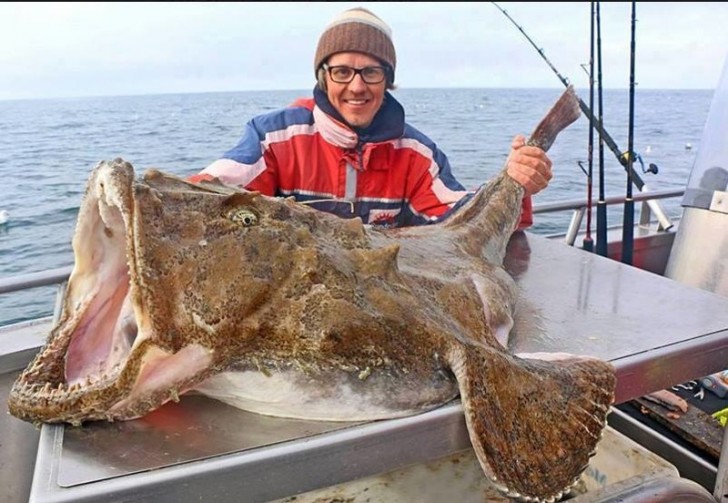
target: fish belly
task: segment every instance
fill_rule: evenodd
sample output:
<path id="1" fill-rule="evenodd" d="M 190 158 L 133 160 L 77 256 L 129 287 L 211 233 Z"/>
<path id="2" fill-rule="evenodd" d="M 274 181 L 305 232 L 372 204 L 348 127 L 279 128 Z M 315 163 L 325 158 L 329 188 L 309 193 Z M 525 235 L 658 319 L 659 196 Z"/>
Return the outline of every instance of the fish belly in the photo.
<path id="1" fill-rule="evenodd" d="M 457 383 L 450 374 L 443 372 L 434 373 L 429 380 L 420 381 L 419 377 L 412 379 L 405 376 L 396 378 L 386 374 L 364 370 L 354 373 L 343 371 L 330 371 L 316 376 L 290 369 L 276 372 L 244 371 L 229 371 L 214 375 L 195 387 L 195 391 L 240 409 L 265 415 L 311 420 L 332 421 L 364 421 L 409 416 L 437 407 L 457 397 L 458 391 Z"/>

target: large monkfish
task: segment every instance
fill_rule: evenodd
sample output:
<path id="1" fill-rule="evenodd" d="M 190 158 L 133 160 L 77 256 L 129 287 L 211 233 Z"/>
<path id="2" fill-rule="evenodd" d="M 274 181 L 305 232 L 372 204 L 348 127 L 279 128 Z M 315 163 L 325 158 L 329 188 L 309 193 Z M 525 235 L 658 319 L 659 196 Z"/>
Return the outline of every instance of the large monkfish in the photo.
<path id="1" fill-rule="evenodd" d="M 119 159 L 98 164 L 89 177 L 73 240 L 75 259 L 60 318 L 42 349 L 16 381 L 9 396 L 9 410 L 15 416 L 33 422 L 66 422 L 77 425 L 90 420 L 126 420 L 142 416 L 192 389 L 235 406 L 261 414 L 321 420 L 361 421 L 406 416 L 432 409 L 460 395 L 472 444 L 486 476 L 506 495 L 528 501 L 555 501 L 575 484 L 596 449 L 614 396 L 615 372 L 610 364 L 594 358 L 561 354 L 535 358 L 511 354 L 502 343 L 512 327 L 517 285 L 502 267 L 506 246 L 518 220 L 524 189 L 502 171 L 457 212 L 437 225 L 392 229 L 367 227 L 358 219 L 344 220 L 287 199 L 274 198 L 212 182 L 193 184 L 153 169 L 136 179 L 131 165 Z M 559 132 L 579 117 L 578 100 L 569 87 L 528 140 L 547 150 Z"/>

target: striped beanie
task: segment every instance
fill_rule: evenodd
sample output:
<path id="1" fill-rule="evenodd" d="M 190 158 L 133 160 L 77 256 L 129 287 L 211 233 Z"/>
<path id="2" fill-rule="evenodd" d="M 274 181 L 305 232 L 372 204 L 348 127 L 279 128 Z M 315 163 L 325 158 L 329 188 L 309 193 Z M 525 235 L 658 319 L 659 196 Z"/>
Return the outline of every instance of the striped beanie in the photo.
<path id="1" fill-rule="evenodd" d="M 396 64 L 396 56 L 392 38 L 392 32 L 389 26 L 377 16 L 368 10 L 361 7 L 356 7 L 345 11 L 337 15 L 326 27 L 319 39 L 314 60 L 314 69 L 315 75 L 323 63 L 332 55 L 336 53 L 349 51 L 365 53 L 377 58 L 391 67 L 393 81 Z"/>

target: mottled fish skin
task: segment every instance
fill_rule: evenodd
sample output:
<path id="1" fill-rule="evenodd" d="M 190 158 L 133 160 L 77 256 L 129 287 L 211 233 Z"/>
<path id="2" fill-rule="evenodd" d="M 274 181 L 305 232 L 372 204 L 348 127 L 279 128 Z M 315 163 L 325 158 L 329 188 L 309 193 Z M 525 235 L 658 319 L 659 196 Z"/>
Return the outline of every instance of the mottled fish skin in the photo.
<path id="1" fill-rule="evenodd" d="M 512 326 L 517 287 L 502 267 L 506 246 L 519 218 L 523 189 L 503 171 L 448 220 L 435 225 L 394 229 L 366 227 L 359 219 L 344 220 L 285 199 L 273 198 L 212 182 L 193 184 L 153 169 L 136 179 L 132 165 L 120 159 L 100 163 L 90 174 L 73 241 L 75 261 L 61 315 L 43 348 L 14 384 L 9 397 L 9 412 L 31 422 L 66 422 L 76 425 L 93 420 L 126 420 L 139 417 L 193 389 L 236 406 L 264 414 L 315 419 L 344 420 L 377 419 L 417 414 L 460 396 L 472 444 L 487 478 L 506 495 L 525 501 L 554 502 L 571 489 L 588 463 L 604 428 L 616 381 L 611 364 L 584 356 L 553 354 L 544 360 L 508 353 L 502 341 Z M 570 87 L 528 141 L 549 148 L 557 133 L 579 117 L 578 103 Z"/>

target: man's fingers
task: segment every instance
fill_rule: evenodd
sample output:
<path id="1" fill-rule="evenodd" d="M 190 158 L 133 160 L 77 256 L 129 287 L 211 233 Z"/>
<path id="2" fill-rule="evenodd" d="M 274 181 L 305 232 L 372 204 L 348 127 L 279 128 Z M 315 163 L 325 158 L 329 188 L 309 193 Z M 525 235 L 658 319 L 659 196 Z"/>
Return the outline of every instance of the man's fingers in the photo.
<path id="1" fill-rule="evenodd" d="M 526 145 L 526 140 L 525 136 L 521 135 L 516 135 L 513 139 L 511 144 L 511 148 L 514 149 L 518 149 Z"/>
<path id="2" fill-rule="evenodd" d="M 510 153 L 507 162 L 507 173 L 516 181 L 523 186 L 528 195 L 532 195 L 537 193 L 547 187 L 549 182 L 553 178 L 552 167 L 552 162 L 543 150 L 537 147 L 526 145 L 526 137 L 523 135 L 516 135 L 512 140 Z"/>
<path id="3" fill-rule="evenodd" d="M 553 175 L 550 162 L 544 159 L 518 155 L 514 155 L 513 159 L 509 163 L 507 171 L 510 176 L 524 187 L 527 193 L 531 195 L 535 194 L 546 188 Z"/>

